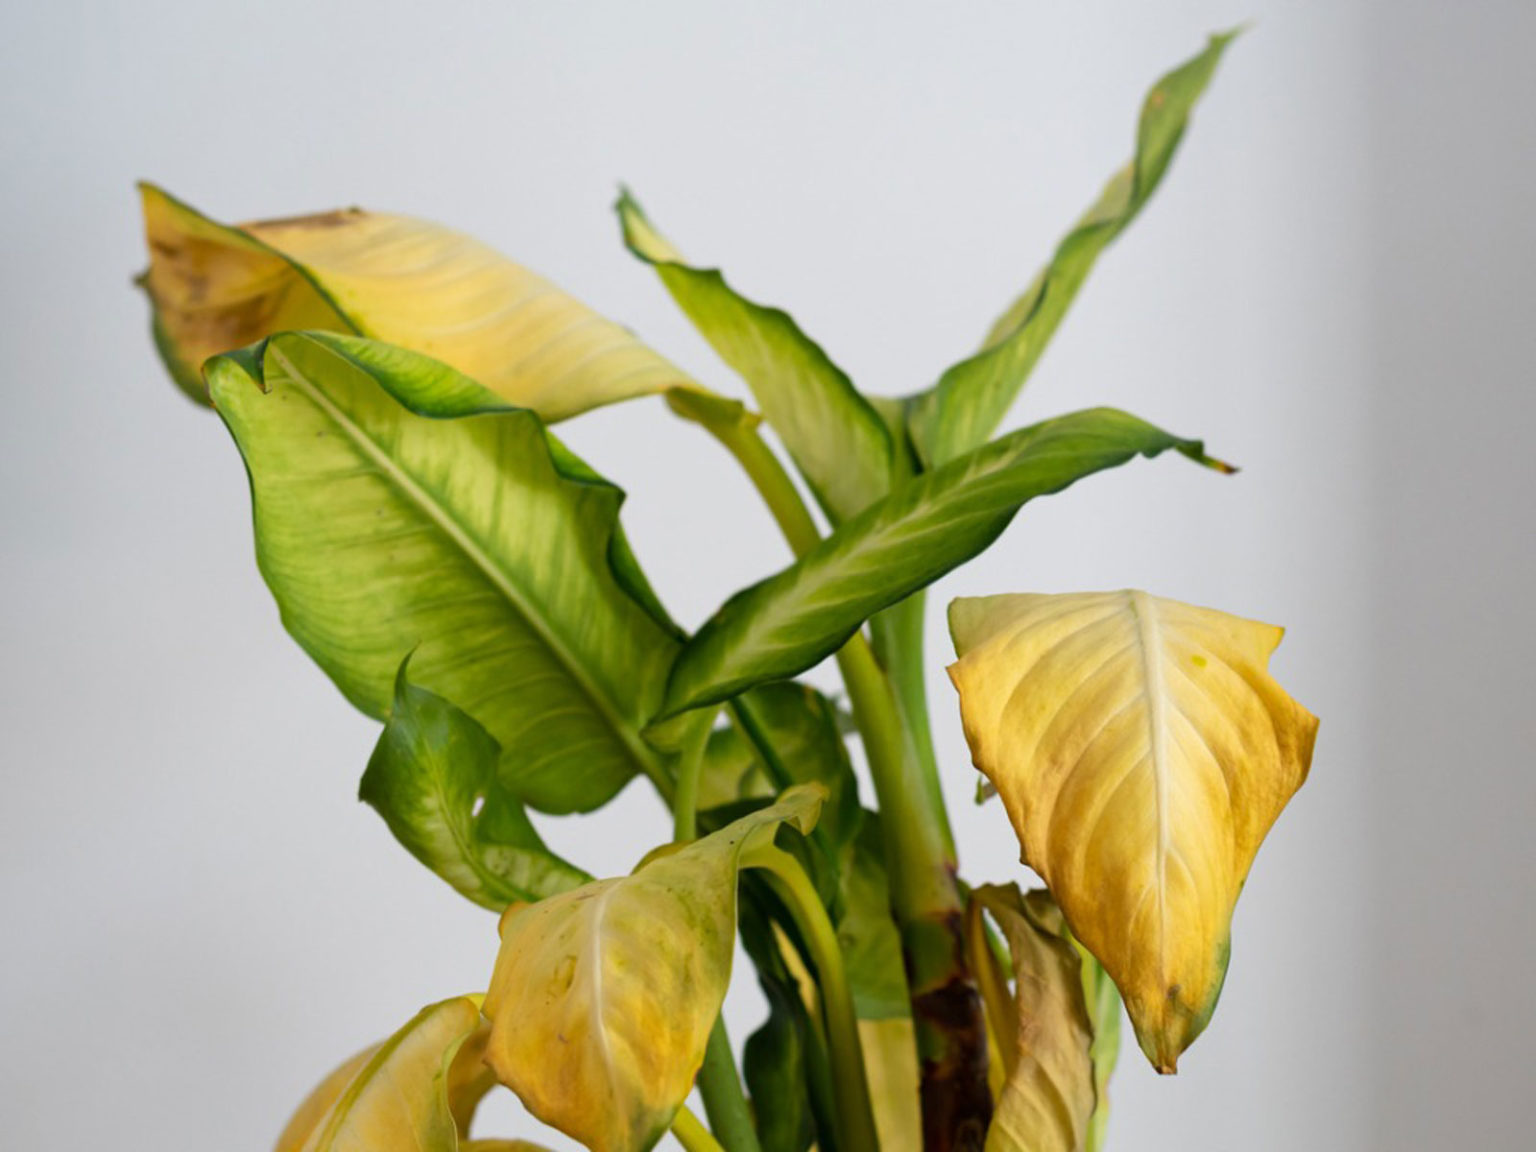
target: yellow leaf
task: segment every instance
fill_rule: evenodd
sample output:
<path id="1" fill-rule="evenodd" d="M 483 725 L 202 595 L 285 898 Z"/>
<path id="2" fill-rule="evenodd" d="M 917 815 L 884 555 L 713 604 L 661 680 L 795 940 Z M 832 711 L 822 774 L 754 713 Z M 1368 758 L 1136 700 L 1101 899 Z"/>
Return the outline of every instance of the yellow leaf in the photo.
<path id="1" fill-rule="evenodd" d="M 155 308 L 156 339 L 172 374 L 185 390 L 207 401 L 198 373 L 206 358 L 285 330 L 316 329 L 358 333 L 432 356 L 469 375 L 505 399 L 553 422 L 597 406 L 690 383 L 678 370 L 623 328 L 587 308 L 543 278 L 461 233 L 409 217 L 353 209 L 232 226 L 218 224 L 151 185 L 140 189 L 151 263 L 142 280 Z"/>
<path id="2" fill-rule="evenodd" d="M 484 1009 L 493 1023 L 486 1058 L 502 1082 L 514 1090 L 532 1114 L 597 1152 L 637 1152 L 651 1147 L 667 1128 L 691 1089 L 729 981 L 736 924 L 737 872 L 741 853 L 788 822 L 809 833 L 826 793 L 818 784 L 786 790 L 779 801 L 683 848 L 651 855 L 628 877 L 595 881 L 573 891 L 508 911 L 501 923 L 502 942 Z"/>
<path id="3" fill-rule="evenodd" d="M 1065 933 L 1064 918 L 1048 894 L 1040 890 L 1021 897 L 1016 887 L 986 886 L 976 889 L 972 899 L 988 909 L 1006 936 L 1012 957 L 1015 983 L 1013 1044 L 1009 1070 L 986 1141 L 985 1152 L 1080 1152 L 1085 1149 L 1096 1100 L 1094 1066 L 1090 1054 L 1092 1031 L 1084 1000 L 1079 957 Z"/>
<path id="4" fill-rule="evenodd" d="M 920 1074 L 916 1051 L 915 1028 L 911 1016 L 893 1016 L 875 1019 L 859 1018 L 858 1027 L 881 1152 L 922 1152 L 922 1127 L 920 1104 Z"/>
<path id="5" fill-rule="evenodd" d="M 1007 596 L 957 600 L 949 618 L 959 660 L 951 668 L 974 761 L 1001 794 L 1029 865 L 1045 879 L 1078 940 L 1097 957 L 1121 990 L 1143 1051 L 1159 1071 L 1170 1072 L 1213 1013 L 1227 965 L 1232 910 L 1262 839 L 1307 774 L 1318 721 L 1283 691 L 1266 670 L 1282 629 L 1137 592 Z"/>
<path id="6" fill-rule="evenodd" d="M 486 1029 L 474 999 L 460 996 L 428 1007 L 384 1043 L 357 1054 L 328 1076 L 298 1108 L 276 1143 L 276 1152 L 458 1152 L 460 1136 L 467 1132 L 476 1104 L 493 1083 L 482 1069 Z"/>

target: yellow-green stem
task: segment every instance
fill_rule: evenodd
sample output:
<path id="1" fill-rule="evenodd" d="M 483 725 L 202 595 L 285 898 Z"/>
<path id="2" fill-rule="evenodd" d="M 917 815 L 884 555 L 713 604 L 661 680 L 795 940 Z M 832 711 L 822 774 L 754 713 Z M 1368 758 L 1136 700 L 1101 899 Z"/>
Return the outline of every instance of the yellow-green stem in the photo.
<path id="1" fill-rule="evenodd" d="M 725 1152 L 722 1146 L 691 1111 L 684 1105 L 679 1110 L 670 1129 L 687 1152 Z"/>
<path id="2" fill-rule="evenodd" d="M 829 1043 L 832 1077 L 836 1092 L 838 1149 L 842 1152 L 878 1152 L 879 1147 L 856 1014 L 836 934 L 817 892 L 798 860 L 769 843 L 752 850 L 743 864 L 765 870 L 770 886 L 789 909 L 815 967 L 821 1007 Z"/>

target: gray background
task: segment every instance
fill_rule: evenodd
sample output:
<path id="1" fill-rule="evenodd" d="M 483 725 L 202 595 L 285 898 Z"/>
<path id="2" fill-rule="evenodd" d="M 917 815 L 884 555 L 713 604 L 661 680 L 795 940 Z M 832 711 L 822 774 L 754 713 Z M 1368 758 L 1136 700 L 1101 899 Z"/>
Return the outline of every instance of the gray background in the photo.
<path id="1" fill-rule="evenodd" d="M 1216 1022 L 1167 1081 L 1130 1051 L 1116 1080 L 1112 1148 L 1263 1151 L 1522 1147 L 1531 1076 L 1536 711 L 1528 702 L 1533 624 L 1532 302 L 1536 300 L 1536 8 L 1518 3 L 738 4 L 120 4 L 5 4 L 0 49 L 5 402 L 0 422 L 0 1031 L 0 1108 L 7 1147 L 263 1148 L 324 1069 L 432 999 L 485 984 L 495 925 L 412 862 L 352 795 L 377 727 L 350 709 L 284 634 L 252 562 L 245 478 L 228 436 L 162 379 L 129 277 L 144 260 L 131 181 L 147 176 L 229 220 L 358 203 L 433 217 L 482 236 L 633 327 L 712 385 L 734 387 L 647 273 L 620 250 L 608 204 L 624 179 L 681 246 L 759 299 L 788 306 L 867 389 L 908 392 L 966 352 L 1128 150 L 1141 92 L 1212 30 L 1256 15 L 1259 27 L 1233 49 L 1161 194 L 1098 270 L 1010 422 L 1111 403 L 1207 442 L 1246 470 L 1229 481 L 1173 461 L 1139 463 L 1026 511 L 992 553 L 941 583 L 935 600 L 968 593 L 1137 586 L 1288 625 L 1276 673 L 1324 721 L 1312 779 L 1270 836 L 1238 911 L 1232 971 Z M 787 555 L 724 455 L 650 400 L 577 420 L 562 435 L 633 494 L 625 517 L 643 564 L 686 624 Z M 930 642 L 939 739 L 967 875 L 1001 880 L 1020 873 L 1001 811 L 970 806 L 972 780 L 942 668 L 946 643 L 936 617 Z M 661 808 L 638 786 L 587 825 L 545 820 L 552 839 L 595 871 L 621 871 L 667 831 Z M 759 1006 L 745 979 L 729 1002 L 739 1038 Z M 487 1118 L 543 1139 L 505 1100 Z"/>

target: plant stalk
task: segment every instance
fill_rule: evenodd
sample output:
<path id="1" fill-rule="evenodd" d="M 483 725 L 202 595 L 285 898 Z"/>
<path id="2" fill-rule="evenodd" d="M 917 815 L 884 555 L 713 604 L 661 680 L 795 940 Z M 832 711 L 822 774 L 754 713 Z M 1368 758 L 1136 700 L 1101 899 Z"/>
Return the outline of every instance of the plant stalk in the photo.
<path id="1" fill-rule="evenodd" d="M 980 1152 L 993 1109 L 987 1078 L 987 1034 L 980 999 L 965 953 L 955 851 L 931 745 L 921 667 L 922 600 L 888 609 L 887 624 L 871 624 L 892 665 L 889 677 L 861 632 L 836 654 L 877 791 L 894 916 L 901 934 L 920 1060 L 924 1148 L 929 1152 Z M 822 537 L 783 465 L 751 424 L 740 422 L 731 425 L 705 424 L 742 464 L 798 558 L 816 546 Z"/>
<path id="2" fill-rule="evenodd" d="M 685 1104 L 679 1109 L 670 1130 L 687 1152 L 725 1152 L 721 1145 L 699 1120 Z"/>
<path id="3" fill-rule="evenodd" d="M 819 998 L 829 1043 L 832 1078 L 837 1098 L 836 1123 L 839 1149 L 845 1152 L 878 1152 L 879 1147 L 857 1019 L 837 937 L 822 901 L 798 860 L 769 843 L 751 850 L 743 864 L 764 870 L 769 884 L 791 913 L 815 965 Z"/>
<path id="4" fill-rule="evenodd" d="M 761 1152 L 750 1107 L 746 1099 L 722 1014 L 716 1019 L 709 1037 L 697 1081 L 709 1121 L 727 1152 Z M 687 718 L 679 750 L 673 801 L 674 841 L 686 842 L 697 838 L 697 802 L 704 755 L 719 708 L 699 709 Z"/>

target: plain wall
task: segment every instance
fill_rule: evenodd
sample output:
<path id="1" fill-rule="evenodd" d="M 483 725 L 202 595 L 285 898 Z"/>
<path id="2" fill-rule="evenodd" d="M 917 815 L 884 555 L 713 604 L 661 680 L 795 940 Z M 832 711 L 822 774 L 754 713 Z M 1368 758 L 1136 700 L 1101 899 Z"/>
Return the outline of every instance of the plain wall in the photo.
<path id="1" fill-rule="evenodd" d="M 1531 20 L 1514 5 L 1436 6 L 1335 3 L 707 5 L 56 3 L 5 8 L 0 50 L 5 407 L 0 426 L 0 723 L 6 800 L 0 807 L 0 1107 L 12 1145 L 263 1148 L 320 1074 L 433 999 L 485 986 L 495 925 L 402 853 L 354 791 L 378 726 L 352 711 L 287 636 L 253 565 L 245 474 L 226 432 L 163 378 L 130 277 L 145 260 L 132 181 L 149 177 L 226 220 L 358 204 L 432 217 L 483 237 L 637 331 L 713 387 L 740 390 L 619 242 L 609 206 L 623 179 L 682 248 L 757 299 L 787 307 L 867 390 L 911 392 L 967 352 L 1129 150 L 1142 92 L 1213 30 L 1260 17 L 1220 70 L 1163 191 L 1099 266 L 1009 424 L 1103 402 L 1196 436 L 1245 470 L 1226 480 L 1173 459 L 1138 463 L 1026 510 L 996 548 L 934 589 L 936 607 L 958 594 L 1135 586 L 1287 625 L 1276 674 L 1324 722 L 1311 780 L 1271 834 L 1237 912 L 1232 969 L 1216 1021 L 1168 1081 L 1128 1048 L 1115 1082 L 1111 1148 L 1191 1152 L 1445 1148 L 1452 1133 L 1512 1134 L 1529 1032 L 1531 738 L 1520 649 L 1531 637 L 1531 463 L 1518 441 L 1529 421 L 1530 330 Z M 651 399 L 579 418 L 560 435 L 631 494 L 624 521 L 648 574 L 684 624 L 697 625 L 734 589 L 782 566 L 788 553 L 723 453 Z M 948 644 L 936 609 L 929 664 L 946 789 L 969 879 L 1024 878 L 1000 808 L 972 806 L 973 777 L 943 672 Z M 545 820 L 551 838 L 592 871 L 621 872 L 668 831 L 663 810 L 638 784 L 587 825 Z M 760 1007 L 747 978 L 729 1000 L 738 1040 Z M 568 1148 L 502 1102 L 490 1111 L 516 1134 Z"/>

